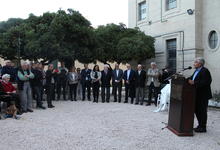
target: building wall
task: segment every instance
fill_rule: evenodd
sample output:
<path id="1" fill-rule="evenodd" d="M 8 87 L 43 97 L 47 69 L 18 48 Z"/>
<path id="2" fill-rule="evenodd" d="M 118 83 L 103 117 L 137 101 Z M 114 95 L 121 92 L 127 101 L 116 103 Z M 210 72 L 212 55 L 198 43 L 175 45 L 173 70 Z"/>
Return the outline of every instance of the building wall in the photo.
<path id="1" fill-rule="evenodd" d="M 183 59 L 182 50 L 184 50 L 184 67 L 191 65 L 196 54 L 195 25 L 196 21 L 195 19 L 195 15 L 187 15 L 187 9 L 195 9 L 195 0 L 178 0 L 177 8 L 167 11 L 165 10 L 166 6 L 164 0 L 146 0 L 147 6 L 147 18 L 142 21 L 138 21 L 138 3 L 145 1 L 143 0 L 129 0 L 129 27 L 131 28 L 138 27 L 148 35 L 155 37 L 156 41 L 155 45 L 156 51 L 156 56 L 155 60 L 161 68 L 165 67 L 167 65 L 166 54 L 167 56 L 166 49 L 166 40 L 174 38 L 178 39 L 177 40 L 177 70 L 181 70 L 183 67 Z"/>
<path id="2" fill-rule="evenodd" d="M 203 38 L 204 56 L 206 60 L 206 66 L 209 68 L 212 75 L 213 80 L 212 85 L 213 92 L 217 92 L 220 93 L 220 82 L 219 78 L 220 72 L 220 64 L 219 66 L 220 60 L 220 20 L 219 16 L 220 12 L 220 0 L 210 0 L 212 1 L 203 0 L 203 23 L 202 21 L 203 27 Z M 211 31 L 213 30 L 217 31 L 218 35 L 218 45 L 216 49 L 210 49 L 208 42 L 208 38 L 210 31 Z"/>
<path id="3" fill-rule="evenodd" d="M 148 62 L 154 60 L 158 63 L 159 68 L 166 67 L 167 61 L 166 40 L 174 38 L 178 39 L 177 40 L 177 71 L 181 70 L 184 67 L 192 66 L 193 62 L 196 57 L 204 57 L 206 60 L 206 66 L 210 69 L 213 79 L 212 87 L 214 91 L 218 91 L 220 86 L 220 82 L 218 80 L 218 76 L 220 73 L 220 66 L 216 65 L 219 61 L 220 55 L 220 25 L 219 12 L 220 0 L 214 0 L 210 1 L 204 0 L 177 0 L 177 8 L 167 11 L 165 9 L 165 0 L 146 0 L 147 7 L 147 15 L 146 19 L 142 21 L 138 21 L 138 4 L 141 2 L 146 1 L 144 0 L 129 0 L 129 28 L 139 27 L 143 31 L 148 35 L 154 36 L 156 40 L 155 45 L 156 53 L 156 57 L 151 60 L 146 61 Z M 217 48 L 213 50 L 210 49 L 208 45 L 208 36 L 210 31 L 214 30 L 217 31 L 219 40 Z M 195 13 L 193 15 L 189 15 L 187 12 L 188 9 L 192 9 Z M 184 75 L 189 76 L 193 70 L 189 71 L 186 71 Z M 184 61 L 182 60 L 184 55 Z"/>

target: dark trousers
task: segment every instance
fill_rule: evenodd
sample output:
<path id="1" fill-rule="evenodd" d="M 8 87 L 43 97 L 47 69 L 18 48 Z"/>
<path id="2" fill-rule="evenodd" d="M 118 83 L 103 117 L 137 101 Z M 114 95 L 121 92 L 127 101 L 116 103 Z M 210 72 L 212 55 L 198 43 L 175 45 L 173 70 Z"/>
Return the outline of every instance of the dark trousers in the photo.
<path id="1" fill-rule="evenodd" d="M 148 103 L 151 104 L 152 100 L 152 95 L 154 95 L 155 101 L 154 102 L 156 106 L 157 103 L 158 95 L 160 91 L 160 87 L 155 87 L 153 82 L 152 82 L 149 87 Z"/>
<path id="2" fill-rule="evenodd" d="M 125 100 L 126 104 L 128 101 L 128 97 L 132 98 L 131 99 L 131 103 L 133 103 L 135 95 L 135 86 L 131 85 L 125 85 Z"/>
<path id="3" fill-rule="evenodd" d="M 102 102 L 109 102 L 110 100 L 110 87 L 103 87 L 105 86 L 101 87 L 101 92 Z"/>
<path id="4" fill-rule="evenodd" d="M 83 100 L 85 100 L 85 92 L 87 88 L 87 97 L 89 101 L 90 99 L 91 89 L 91 85 L 90 81 L 87 81 L 83 83 L 82 86 L 82 92 Z"/>
<path id="5" fill-rule="evenodd" d="M 120 83 L 114 83 L 113 88 L 114 89 L 113 92 L 114 98 L 114 102 L 117 102 L 118 99 L 118 102 L 121 102 L 121 96 L 122 88 L 122 84 Z"/>
<path id="6" fill-rule="evenodd" d="M 42 105 L 42 92 L 43 86 L 33 86 L 32 89 L 33 87 L 33 91 L 35 91 L 35 96 L 37 104 L 37 107 L 41 107 Z"/>
<path id="7" fill-rule="evenodd" d="M 136 87 L 136 102 L 134 103 L 139 104 L 139 101 L 141 105 L 143 105 L 144 99 L 144 87 Z"/>
<path id="8" fill-rule="evenodd" d="M 195 113 L 198 121 L 199 127 L 206 128 L 207 120 L 207 113 L 208 103 L 208 99 L 204 98 L 199 98 L 201 99 L 196 99 L 195 109 Z"/>
<path id="9" fill-rule="evenodd" d="M 76 98 L 77 86 L 78 84 L 77 83 L 75 84 L 69 84 L 69 88 L 70 98 L 73 102 L 73 97 L 76 102 Z"/>
<path id="10" fill-rule="evenodd" d="M 54 92 L 55 88 L 55 85 L 54 84 L 50 84 L 48 85 L 47 86 L 47 90 L 46 88 L 47 92 L 47 102 L 48 106 L 51 106 L 52 105 L 53 95 L 55 91 Z"/>
<path id="11" fill-rule="evenodd" d="M 100 85 L 99 81 L 97 82 L 92 83 L 92 87 L 93 91 L 94 102 L 98 102 L 99 95 L 99 91 Z"/>
<path id="12" fill-rule="evenodd" d="M 21 108 L 21 104 L 19 95 L 15 93 L 7 94 L 10 96 L 5 97 L 1 97 L 0 95 L 0 102 L 3 101 L 1 102 L 6 102 L 7 103 L 7 107 L 9 107 L 11 105 L 15 104 L 16 107 L 20 112 Z M 0 113 L 1 111 L 1 105 L 0 107 Z"/>
<path id="13" fill-rule="evenodd" d="M 66 97 L 66 81 L 61 80 L 61 82 L 60 80 L 57 84 L 57 100 L 61 99 L 60 98 L 62 88 L 63 89 L 62 94 L 63 94 L 63 98 L 65 101 Z"/>

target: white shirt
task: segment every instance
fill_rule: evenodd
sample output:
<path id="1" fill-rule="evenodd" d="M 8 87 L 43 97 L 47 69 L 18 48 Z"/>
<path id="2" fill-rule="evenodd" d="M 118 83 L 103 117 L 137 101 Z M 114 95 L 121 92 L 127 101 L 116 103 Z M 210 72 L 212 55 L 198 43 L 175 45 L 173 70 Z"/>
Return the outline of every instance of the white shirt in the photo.
<path id="1" fill-rule="evenodd" d="M 127 80 L 129 80 L 129 78 L 131 70 L 127 70 Z"/>
<path id="2" fill-rule="evenodd" d="M 116 75 L 118 78 L 119 72 L 119 70 L 116 70 Z"/>

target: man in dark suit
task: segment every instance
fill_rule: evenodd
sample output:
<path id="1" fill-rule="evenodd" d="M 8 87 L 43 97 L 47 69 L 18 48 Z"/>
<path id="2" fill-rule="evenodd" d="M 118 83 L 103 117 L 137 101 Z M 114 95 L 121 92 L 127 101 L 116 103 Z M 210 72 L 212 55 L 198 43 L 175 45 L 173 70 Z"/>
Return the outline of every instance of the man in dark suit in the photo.
<path id="1" fill-rule="evenodd" d="M 203 58 L 197 58 L 194 63 L 195 71 L 188 81 L 189 83 L 190 84 L 195 86 L 196 90 L 196 97 L 195 108 L 195 112 L 198 122 L 198 127 L 193 130 L 196 132 L 206 132 L 207 116 L 207 114 L 208 100 L 213 97 L 212 96 L 211 87 L 210 87 L 212 80 L 211 75 L 208 69 L 204 67 L 205 61 Z"/>
<path id="2" fill-rule="evenodd" d="M 115 65 L 115 68 L 112 73 L 112 80 L 114 92 L 113 90 L 114 100 L 114 102 L 117 102 L 117 99 L 119 103 L 121 102 L 121 98 L 122 86 L 123 70 L 119 68 L 119 64 L 117 62 Z M 117 93 L 118 91 L 118 95 Z"/>
<path id="3" fill-rule="evenodd" d="M 144 97 L 144 92 L 146 77 L 146 72 L 142 69 L 142 65 L 139 64 L 137 68 L 137 71 L 135 73 L 135 79 L 136 95 L 136 100 L 135 105 L 138 105 L 139 103 L 139 98 L 141 98 L 140 103 L 140 105 L 143 105 Z"/>
<path id="4" fill-rule="evenodd" d="M 131 65 L 129 64 L 125 65 L 127 66 L 127 70 L 124 73 L 123 77 L 125 85 L 125 99 L 124 103 L 128 103 L 128 97 L 132 98 L 131 99 L 131 103 L 132 105 L 134 100 L 135 94 L 135 71 L 131 69 Z"/>
<path id="5" fill-rule="evenodd" d="M 85 98 L 85 92 L 87 88 L 87 97 L 90 102 L 91 88 L 91 79 L 90 72 L 91 74 L 91 69 L 88 68 L 88 64 L 84 64 L 84 68 L 81 72 L 81 77 L 82 91 L 82 95 L 83 99 L 82 99 L 84 102 Z"/>
<path id="6" fill-rule="evenodd" d="M 105 64 L 104 66 L 104 70 L 102 71 L 101 72 L 101 95 L 103 104 L 105 102 L 109 103 L 110 99 L 110 83 L 112 75 L 112 73 L 109 69 L 109 66 Z"/>

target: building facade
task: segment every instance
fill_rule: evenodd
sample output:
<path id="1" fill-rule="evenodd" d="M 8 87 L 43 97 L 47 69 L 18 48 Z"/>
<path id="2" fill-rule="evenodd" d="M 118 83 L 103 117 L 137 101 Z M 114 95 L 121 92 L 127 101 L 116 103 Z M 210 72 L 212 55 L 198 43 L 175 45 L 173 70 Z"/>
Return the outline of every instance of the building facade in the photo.
<path id="1" fill-rule="evenodd" d="M 204 57 L 206 61 L 206 67 L 208 67 L 212 75 L 213 79 L 212 88 L 214 93 L 220 93 L 220 82 L 219 78 L 220 70 L 220 65 L 218 65 L 220 58 L 220 19 L 219 15 L 220 11 L 220 0 L 150 0 L 129 0 L 129 20 L 128 27 L 130 28 L 139 27 L 141 31 L 145 32 L 145 34 L 153 36 L 155 39 L 155 53 L 156 55 L 154 59 L 158 63 L 159 68 L 163 68 L 167 66 L 171 67 L 174 71 L 179 71 L 189 66 L 192 66 L 193 62 L 196 57 Z M 185 72 L 186 77 L 191 74 L 193 70 Z"/>

